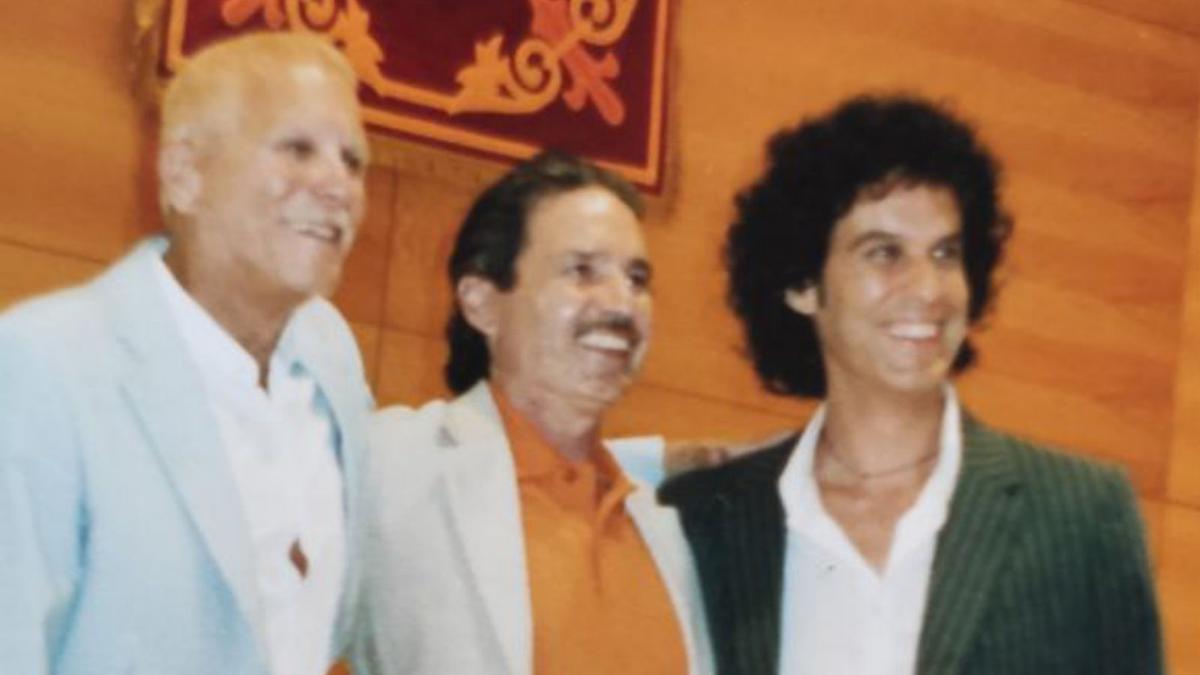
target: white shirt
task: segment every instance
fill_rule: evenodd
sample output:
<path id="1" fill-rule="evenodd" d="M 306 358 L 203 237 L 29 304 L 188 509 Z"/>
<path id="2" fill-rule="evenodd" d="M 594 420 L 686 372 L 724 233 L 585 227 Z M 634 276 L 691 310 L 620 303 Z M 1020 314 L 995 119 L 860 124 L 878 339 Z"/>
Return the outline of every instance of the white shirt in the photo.
<path id="1" fill-rule="evenodd" d="M 946 386 L 937 463 L 914 503 L 899 519 L 884 569 L 877 573 L 824 508 L 813 474 L 814 454 L 826 414 L 823 404 L 806 427 L 777 485 L 785 509 L 786 529 L 780 663 L 780 675 L 910 675 L 914 671 L 938 532 L 944 525 L 961 464 L 962 442 L 959 407 L 953 388 Z"/>
<path id="2" fill-rule="evenodd" d="M 290 351 L 287 330 L 270 360 L 267 392 L 258 386 L 258 366 L 253 357 L 188 294 L 160 260 L 156 266 L 174 319 L 201 374 L 236 484 L 253 548 L 257 586 L 266 624 L 268 658 L 274 675 L 325 675 L 331 662 L 332 634 L 342 588 L 346 551 L 342 479 L 335 448 L 335 430 L 331 415 L 314 380 Z M 307 560 L 307 574 L 303 578 L 288 554 L 297 540 Z"/>

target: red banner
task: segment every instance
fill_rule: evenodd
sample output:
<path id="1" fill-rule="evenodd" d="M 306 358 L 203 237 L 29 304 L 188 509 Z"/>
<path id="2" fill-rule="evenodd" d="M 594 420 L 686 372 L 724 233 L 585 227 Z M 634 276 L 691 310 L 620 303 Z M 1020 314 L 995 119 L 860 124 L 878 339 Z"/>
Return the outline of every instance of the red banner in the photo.
<path id="1" fill-rule="evenodd" d="M 658 191 L 662 179 L 669 0 L 169 0 L 160 63 L 168 75 L 191 53 L 210 41 L 248 30 L 309 30 L 326 36 L 346 54 L 361 77 L 360 94 L 369 126 L 380 131 L 500 158 L 521 160 L 548 146 L 579 154 L 618 171 L 651 191 Z"/>

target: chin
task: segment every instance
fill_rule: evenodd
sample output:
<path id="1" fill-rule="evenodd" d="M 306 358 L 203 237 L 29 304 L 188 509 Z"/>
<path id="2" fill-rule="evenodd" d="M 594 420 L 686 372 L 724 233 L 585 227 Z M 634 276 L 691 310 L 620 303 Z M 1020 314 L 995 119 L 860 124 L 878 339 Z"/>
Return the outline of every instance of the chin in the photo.
<path id="1" fill-rule="evenodd" d="M 598 382 L 594 381 L 584 384 L 582 392 L 589 398 L 607 407 L 616 403 L 624 394 L 628 387 L 628 382 L 623 381 L 619 382 L 612 382 L 604 381 Z"/>
<path id="2" fill-rule="evenodd" d="M 926 372 L 916 373 L 893 373 L 886 377 L 885 381 L 890 388 L 897 392 L 912 394 L 923 394 L 938 390 L 949 377 L 948 372 Z"/>
<path id="3" fill-rule="evenodd" d="M 306 299 L 315 296 L 330 298 L 336 290 L 339 279 L 337 274 L 331 271 L 315 270 L 310 273 L 302 275 L 297 275 L 292 278 L 283 280 L 286 287 L 297 295 Z"/>
<path id="4" fill-rule="evenodd" d="M 337 289 L 337 281 L 327 283 L 314 285 L 309 287 L 308 292 L 308 297 L 318 296 L 327 299 L 331 299 Z"/>

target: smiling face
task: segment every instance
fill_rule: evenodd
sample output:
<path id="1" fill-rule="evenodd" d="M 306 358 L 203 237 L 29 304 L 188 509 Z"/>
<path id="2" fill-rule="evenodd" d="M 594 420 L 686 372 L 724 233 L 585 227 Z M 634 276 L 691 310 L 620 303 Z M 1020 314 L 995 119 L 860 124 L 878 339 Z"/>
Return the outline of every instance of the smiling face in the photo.
<path id="1" fill-rule="evenodd" d="M 336 287 L 343 262 L 353 242 L 363 211 L 366 144 L 352 82 L 317 61 L 293 63 L 285 70 L 233 84 L 237 113 L 214 123 L 201 144 L 193 140 L 198 190 L 194 200 L 183 205 L 186 225 L 175 229 L 173 244 L 203 256 L 205 269 L 235 281 L 247 295 L 284 295 L 298 302 L 316 294 L 329 296 Z"/>
<path id="2" fill-rule="evenodd" d="M 861 197 L 834 228 L 820 286 L 789 290 L 785 301 L 795 310 L 811 317 L 815 322 L 830 390 L 848 386 L 865 385 L 899 391 L 926 391 L 938 387 L 946 379 L 967 331 L 968 288 L 963 267 L 960 214 L 953 193 L 942 187 L 899 184 L 881 198 Z"/>
<path id="3" fill-rule="evenodd" d="M 600 410 L 615 402 L 633 380 L 649 342 L 651 318 L 650 269 L 638 219 L 625 204 L 604 188 L 587 187 L 542 198 L 532 209 L 527 220 L 525 244 L 515 263 L 515 284 L 509 291 L 489 290 L 487 320 L 477 327 L 488 336 L 492 379 L 535 400 L 554 395 Z"/>

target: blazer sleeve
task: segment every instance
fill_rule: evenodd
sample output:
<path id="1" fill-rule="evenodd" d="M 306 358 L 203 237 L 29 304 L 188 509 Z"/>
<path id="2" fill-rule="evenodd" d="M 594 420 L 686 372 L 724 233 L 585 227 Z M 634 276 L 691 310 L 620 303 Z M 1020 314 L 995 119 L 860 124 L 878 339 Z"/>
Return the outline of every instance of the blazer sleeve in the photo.
<path id="1" fill-rule="evenodd" d="M 1095 606 L 1099 609 L 1095 618 L 1099 633 L 1095 648 L 1103 652 L 1099 660 L 1104 672 L 1114 675 L 1156 675 L 1164 672 L 1161 628 L 1142 524 L 1132 486 L 1123 474 L 1110 474 L 1095 541 L 1094 568 L 1098 596 Z"/>
<path id="2" fill-rule="evenodd" d="M 85 527 L 82 478 L 73 422 L 61 386 L 56 388 L 49 363 L 29 341 L 0 328 L 0 672 L 42 675 L 54 670 L 54 650 L 61 641 L 67 612 L 80 574 Z"/>

